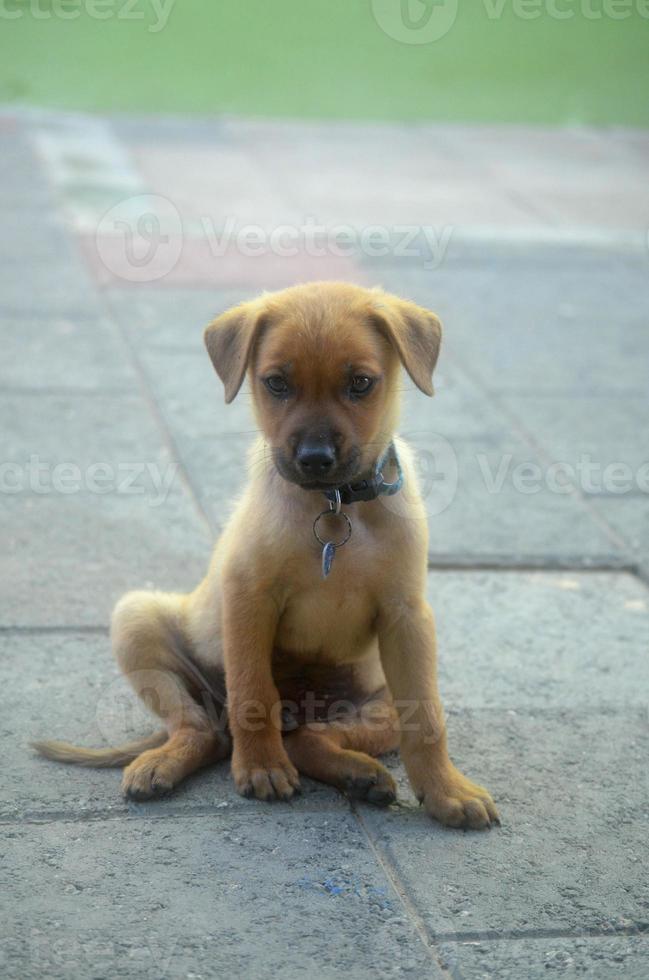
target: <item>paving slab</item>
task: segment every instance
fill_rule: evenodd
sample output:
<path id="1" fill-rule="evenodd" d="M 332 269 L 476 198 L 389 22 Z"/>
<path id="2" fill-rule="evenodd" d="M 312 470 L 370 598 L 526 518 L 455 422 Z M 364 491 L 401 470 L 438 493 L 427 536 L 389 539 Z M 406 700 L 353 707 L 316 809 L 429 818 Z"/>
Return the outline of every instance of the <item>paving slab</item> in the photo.
<path id="1" fill-rule="evenodd" d="M 641 495 L 649 499 L 649 433 L 646 426 L 649 413 L 649 394 L 633 395 L 627 392 L 625 396 L 609 394 L 574 396 L 556 395 L 540 397 L 520 395 L 505 395 L 502 402 L 542 447 L 548 459 L 563 468 L 568 478 L 586 495 L 602 494 L 617 497 Z"/>
<path id="2" fill-rule="evenodd" d="M 39 263 L 30 263 L 28 279 L 25 276 L 25 261 L 5 261 L 0 268 L 0 313 L 30 317 L 37 316 L 43 319 L 58 317 L 86 318 L 97 315 L 100 310 L 99 302 L 88 280 L 86 272 L 80 260 L 67 255 L 59 255 L 49 259 L 44 259 Z"/>
<path id="3" fill-rule="evenodd" d="M 236 218 L 237 228 L 253 224 L 271 230 L 280 225 L 296 225 L 304 216 L 285 193 L 286 181 L 275 179 L 273 169 L 252 152 L 232 141 L 215 141 L 210 144 L 172 146 L 168 143 L 148 145 L 139 143 L 133 148 L 134 161 L 152 191 L 173 201 L 185 224 L 196 220 L 204 238 L 204 228 L 219 229 L 228 216 Z M 214 180 L 214 173 L 219 173 L 219 180 Z"/>
<path id="4" fill-rule="evenodd" d="M 32 207 L 28 209 L 23 205 L 6 206 L 2 208 L 3 222 L 3 236 L 0 242 L 0 258 L 3 265 L 10 264 L 14 269 L 43 263 L 58 263 L 62 256 L 67 256 L 73 261 L 77 261 L 78 257 L 74 255 L 74 245 L 70 240 L 62 214 L 51 204 L 49 208 L 43 206 L 42 201 L 40 208 Z"/>
<path id="5" fill-rule="evenodd" d="M 521 712 L 533 709 L 604 707 L 614 705 L 636 708 L 646 706 L 649 687 L 649 589 L 634 576 L 629 574 L 557 572 L 463 572 L 441 571 L 428 574 L 428 596 L 438 624 L 440 683 L 446 709 L 461 712 L 465 707 Z"/>
<path id="6" fill-rule="evenodd" d="M 541 937 L 546 930 L 565 936 L 639 927 L 645 922 L 649 888 L 643 862 L 649 814 L 649 783 L 645 762 L 649 741 L 646 706 L 634 709 L 566 708 L 545 711 L 522 707 L 519 711 L 483 710 L 450 717 L 448 729 L 452 756 L 459 767 L 489 788 L 498 802 L 504 825 L 482 835 L 459 835 L 433 824 L 423 834 L 425 814 L 413 805 L 380 812 L 364 805 L 361 815 L 381 854 L 394 868 L 431 939 L 450 941 L 496 937 Z"/>
<path id="7" fill-rule="evenodd" d="M 512 430 L 511 422 L 491 394 L 476 384 L 468 377 L 458 361 L 445 350 L 438 363 L 434 379 L 434 395 L 431 399 L 419 391 L 406 373 L 402 372 L 399 383 L 402 399 L 400 431 L 404 437 L 416 441 L 417 433 L 437 433 L 453 444 L 477 440 L 489 445 L 509 436 Z"/>
<path id="8" fill-rule="evenodd" d="M 10 496 L 4 499 L 0 519 L 0 535 L 4 543 L 0 615 L 0 625 L 39 626 L 106 625 L 115 602 L 123 592 L 136 588 L 155 588 L 190 591 L 204 574 L 209 557 L 211 542 L 204 523 L 190 498 L 176 492 L 157 507 L 142 494 L 116 493 L 101 495 L 94 494 Z"/>
<path id="9" fill-rule="evenodd" d="M 225 404 L 222 384 L 211 363 L 201 339 L 199 347 L 195 344 L 187 349 L 165 347 L 141 349 L 139 359 L 152 394 L 181 449 L 184 438 L 210 437 L 217 441 L 222 437 L 240 435 L 242 453 L 250 445 L 257 430 L 252 416 L 250 391 L 246 380 L 236 399 L 229 405 Z"/>
<path id="10" fill-rule="evenodd" d="M 457 980 L 483 980 L 488 977 L 497 977 L 501 980 L 532 980 L 556 976 L 571 978 L 587 977 L 591 980 L 610 980 L 615 977 L 623 977 L 627 980 L 645 980 L 649 953 L 649 940 L 645 935 L 632 935 L 610 937 L 588 936 L 569 939 L 560 938 L 490 941 L 472 940 L 454 944 L 446 943 L 440 944 L 440 953 L 443 965 Z"/>
<path id="11" fill-rule="evenodd" d="M 646 131 L 640 129 L 635 133 L 612 127 L 606 131 L 595 127 L 567 126 L 560 129 L 543 126 L 522 126 L 511 127 L 485 126 L 476 127 L 456 125 L 442 128 L 446 147 L 456 158 L 468 160 L 482 171 L 498 176 L 503 182 L 518 189 L 522 186 L 536 189 L 555 188 L 559 185 L 575 190 L 587 186 L 603 187 L 613 168 L 623 167 L 629 180 L 641 180 L 648 150 Z M 437 127 L 428 126 L 428 137 L 434 150 Z"/>
<path id="12" fill-rule="evenodd" d="M 198 290 L 176 289 L 167 286 L 164 290 L 144 286 L 136 288 L 113 288 L 107 296 L 107 302 L 115 317 L 127 331 L 132 342 L 137 347 L 170 347 L 175 349 L 204 351 L 202 333 L 205 326 L 218 315 L 231 307 L 256 296 L 256 290 L 234 287 L 227 289 L 206 288 Z"/>
<path id="13" fill-rule="evenodd" d="M 188 350 L 177 347 L 147 347 L 139 350 L 138 357 L 146 383 L 170 437 L 179 460 L 188 476 L 196 496 L 209 518 L 215 534 L 221 529 L 245 485 L 250 448 L 257 433 L 252 413 L 250 392 L 246 383 L 233 404 L 225 406 L 222 386 L 200 341 L 200 348 L 193 344 Z"/>
<path id="14" fill-rule="evenodd" d="M 600 234 L 607 230 L 614 231 L 623 227 L 635 232 L 637 243 L 641 246 L 649 221 L 649 200 L 646 196 L 643 181 L 639 180 L 630 188 L 609 188 L 607 193 L 603 193 L 601 187 L 589 187 L 562 189 L 558 191 L 548 190 L 539 193 L 534 199 L 535 205 L 546 214 L 551 222 L 569 227 L 584 223 L 584 215 L 589 215 L 587 224 Z"/>
<path id="15" fill-rule="evenodd" d="M 433 205 L 443 203 L 445 215 L 456 206 L 457 186 L 440 186 L 440 174 L 431 182 L 431 160 L 415 152 L 404 153 L 403 143 L 391 143 L 379 127 L 364 133 L 366 140 L 351 138 L 348 129 L 336 125 L 309 127 L 281 126 L 268 137 L 263 167 L 258 162 L 257 146 L 264 127 L 257 128 L 254 139 L 234 122 L 209 144 L 199 139 L 180 147 L 134 140 L 133 153 L 152 190 L 172 200 L 184 218 L 210 221 L 219 229 L 225 216 L 235 217 L 240 228 L 252 223 L 270 228 L 281 225 L 300 226 L 310 214 L 326 225 L 350 224 L 358 228 L 378 224 L 423 220 Z M 481 203 L 495 192 L 501 208 L 516 210 L 499 190 L 491 186 L 480 195 L 470 186 L 467 193 Z M 205 175 L 219 172 L 223 184 L 216 185 Z M 413 135 L 406 130 L 403 137 L 412 145 Z M 461 202 L 465 211 L 471 202 Z M 279 131 L 288 139 L 278 139 Z"/>
<path id="16" fill-rule="evenodd" d="M 201 507 L 206 515 L 215 539 L 225 526 L 245 487 L 251 456 L 249 449 L 252 438 L 248 429 L 243 432 L 219 432 L 219 416 L 215 414 L 215 428 L 211 435 L 194 437 L 183 434 L 177 435 L 177 430 L 172 426 L 178 440 L 178 453 Z M 261 453 L 264 457 L 268 450 L 262 449 Z"/>
<path id="17" fill-rule="evenodd" d="M 3 716 L 1 740 L 12 758 L 2 775 L 2 820 L 24 819 L 27 814 L 65 813 L 70 819 L 94 813 L 128 812 L 119 792 L 120 771 L 89 769 L 48 765 L 31 750 L 28 743 L 34 738 L 59 738 L 86 745 L 104 745 L 102 706 L 115 704 L 117 698 L 110 695 L 115 691 L 119 673 L 111 654 L 107 629 L 84 632 L 43 630 L 0 631 L 2 681 L 11 710 Z M 124 709 L 122 726 L 139 735 L 155 730 L 152 722 Z M 113 732 L 119 738 L 119 721 L 115 719 Z"/>
<path id="18" fill-rule="evenodd" d="M 245 194 L 236 194 L 220 208 L 258 220 L 282 205 L 284 221 L 292 205 L 298 220 L 311 213 L 327 222 L 359 225 L 431 221 L 448 222 L 472 232 L 489 226 L 493 235 L 519 228 L 528 234 L 543 232 L 559 237 L 562 232 L 628 231 L 639 244 L 647 225 L 642 219 L 647 207 L 644 177 L 646 145 L 642 137 L 621 130 L 616 133 L 587 128 L 510 127 L 445 125 L 379 126 L 365 123 L 323 122 L 317 124 L 284 120 L 248 120 L 232 118 L 218 124 L 202 118 L 186 123 L 167 121 L 154 128 L 146 117 L 135 123 L 114 122 L 115 131 L 131 145 L 154 190 L 204 213 L 215 198 L 214 188 L 203 184 L 205 172 L 231 173 L 236 188 L 243 173 L 247 178 Z M 183 162 L 197 168 L 191 188 L 179 184 L 173 158 L 180 152 L 172 137 L 185 143 Z M 259 145 L 266 149 L 263 175 L 255 164 Z M 618 192 L 611 194 L 610 172 L 618 174 Z"/>
<path id="19" fill-rule="evenodd" d="M 88 316 L 97 313 L 99 305 L 74 239 L 66 233 L 62 201 L 47 165 L 40 159 L 30 136 L 28 119 L 24 116 L 7 130 L 0 132 L 0 203 L 5 231 L 0 246 L 0 312 L 20 313 L 29 317 L 36 313 L 45 318 L 60 315 Z"/>
<path id="20" fill-rule="evenodd" d="M 55 199 L 43 168 L 38 160 L 22 123 L 15 118 L 3 117 L 0 121 L 0 206 L 4 214 L 18 209 L 23 212 L 29 212 L 35 220 L 52 209 Z"/>
<path id="21" fill-rule="evenodd" d="M 649 583 L 649 499 L 639 496 L 634 498 L 599 498 L 593 502 L 593 506 L 597 513 L 618 533 L 623 537 L 629 548 L 629 552 L 645 581 Z"/>
<path id="22" fill-rule="evenodd" d="M 536 447 L 513 435 L 483 439 L 441 442 L 431 434 L 417 432 L 413 440 L 417 457 L 421 461 L 420 476 L 429 523 L 429 554 L 431 562 L 441 564 L 493 563 L 497 565 L 531 565 L 592 567 L 615 567 L 628 563 L 623 541 L 604 526 L 600 525 L 576 493 L 559 480 Z"/>
<path id="23" fill-rule="evenodd" d="M 416 263 L 382 266 L 383 284 L 439 312 L 445 325 L 444 346 L 458 357 L 473 377 L 496 392 L 566 394 L 647 393 L 641 352 L 648 350 L 646 324 L 649 313 L 649 291 L 646 286 L 649 252 L 627 253 L 598 249 L 513 245 L 506 249 L 491 245 L 452 245 L 439 267 L 428 271 Z"/>
<path id="24" fill-rule="evenodd" d="M 71 309 L 58 316 L 49 312 L 39 315 L 30 308 L 3 314 L 4 299 L 0 299 L 0 333 L 3 355 L 0 365 L 0 383 L 4 391 L 17 389 L 57 391 L 133 390 L 136 384 L 136 375 L 113 325 L 105 317 L 80 315 L 74 309 L 74 292 L 71 292 Z"/>
<path id="25" fill-rule="evenodd" d="M 484 835 L 467 835 L 438 828 L 410 800 L 384 814 L 362 806 L 361 817 L 385 866 L 423 923 L 430 943 L 487 942 L 499 936 L 512 940 L 543 938 L 544 929 L 563 937 L 644 928 L 647 898 L 643 862 L 648 800 L 643 764 L 647 748 L 646 711 L 592 712 L 568 709 L 557 712 L 464 712 L 461 717 L 451 716 L 449 727 L 454 757 L 472 776 L 483 779 L 497 795 L 505 821 L 503 828 Z M 257 822 L 275 843 L 284 833 L 294 855 L 299 842 L 303 805 L 267 808 L 252 803 L 246 812 L 234 803 L 232 809 L 209 806 L 201 811 L 201 826 L 208 826 L 213 840 L 214 823 L 249 828 Z M 165 832 L 163 854 L 181 846 L 184 858 L 177 864 L 188 886 L 196 887 L 187 832 L 177 825 L 184 808 L 165 803 L 151 804 L 150 815 Z M 94 793 L 92 774 L 80 772 L 86 784 L 75 819 L 87 817 L 76 829 L 74 868 L 83 867 L 78 840 L 107 854 L 103 831 L 107 822 L 88 821 L 87 800 Z M 135 818 L 127 827 L 113 830 L 113 839 L 137 846 L 140 865 L 143 856 L 137 828 L 148 808 L 132 807 Z M 357 848 L 338 809 L 322 814 L 318 806 L 318 815 L 328 822 L 336 841 L 356 852 Z M 127 869 L 134 863 L 122 860 L 117 877 L 122 891 L 135 901 Z M 52 844 L 49 850 L 50 863 L 62 861 L 66 846 Z M 446 949 L 445 962 L 464 964 L 456 949 Z M 75 878 L 72 894 L 90 886 Z M 75 806 L 74 794 L 64 795 L 66 808 Z M 597 739 L 597 756 L 585 749 Z M 115 783 L 114 774 L 102 774 L 103 781 Z M 155 889 L 155 877 L 149 872 L 148 885 Z M 61 823 L 52 840 L 61 840 Z M 336 871 L 329 854 L 328 873 Z M 615 767 L 621 753 L 625 766 Z M 107 808 L 103 816 L 116 816 Z"/>
<path id="26" fill-rule="evenodd" d="M 222 975 L 256 977 L 310 974 L 332 979 L 343 974 L 353 978 L 418 976 L 442 977 L 433 956 L 408 921 L 390 883 L 353 817 L 342 813 L 277 813 L 251 819 L 213 814 L 206 818 L 179 817 L 172 820 L 116 819 L 98 823 L 64 823 L 3 827 L 11 903 L 3 899 L 3 921 L 9 939 L 2 945 L 3 975 L 10 980 L 44 976 L 62 978 L 109 975 L 172 978 Z"/>
<path id="27" fill-rule="evenodd" d="M 647 347 L 646 312 L 635 316 L 624 315 L 622 327 L 620 314 L 609 311 L 578 311 L 577 303 L 553 298 L 552 308 L 540 308 L 537 302 L 530 308 L 489 316 L 486 306 L 479 312 L 448 316 L 447 338 L 449 347 L 459 354 L 488 388 L 499 394 L 534 394 L 551 398 L 565 396 L 580 397 L 616 394 L 621 397 L 630 394 L 642 395 L 645 389 L 642 361 L 637 355 Z M 516 325 L 513 330 L 504 328 L 513 321 Z"/>
<path id="28" fill-rule="evenodd" d="M 3 462 L 15 473 L 4 481 L 2 490 L 36 494 L 69 493 L 136 492 L 143 494 L 149 501 L 161 503 L 167 494 L 183 490 L 177 466 L 170 449 L 165 443 L 147 402 L 136 390 L 119 395 L 94 393 L 49 395 L 22 392 L 10 395 L 0 395 L 0 436 L 3 446 Z"/>

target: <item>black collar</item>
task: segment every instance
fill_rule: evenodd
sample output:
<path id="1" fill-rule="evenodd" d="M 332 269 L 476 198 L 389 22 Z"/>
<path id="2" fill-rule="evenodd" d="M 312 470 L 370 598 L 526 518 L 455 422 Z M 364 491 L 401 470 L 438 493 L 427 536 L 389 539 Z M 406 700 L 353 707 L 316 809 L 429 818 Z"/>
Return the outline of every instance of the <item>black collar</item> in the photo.
<path id="1" fill-rule="evenodd" d="M 332 503 L 337 503 L 338 493 L 341 504 L 351 504 L 357 502 L 374 500 L 380 496 L 396 494 L 401 488 L 403 483 L 403 474 L 394 443 L 391 442 L 383 456 L 377 463 L 373 474 L 354 483 L 346 483 L 334 489 L 324 491 L 325 497 Z M 387 483 L 383 476 L 383 469 L 390 462 L 395 464 L 397 472 L 397 479 L 392 483 Z"/>

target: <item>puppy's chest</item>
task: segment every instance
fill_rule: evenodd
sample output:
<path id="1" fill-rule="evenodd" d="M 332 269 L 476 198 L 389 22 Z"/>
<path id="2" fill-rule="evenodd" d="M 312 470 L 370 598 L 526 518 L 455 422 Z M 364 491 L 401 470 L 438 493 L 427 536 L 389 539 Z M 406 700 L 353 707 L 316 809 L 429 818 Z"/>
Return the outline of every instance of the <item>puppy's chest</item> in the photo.
<path id="1" fill-rule="evenodd" d="M 301 583 L 294 583 L 288 593 L 276 635 L 276 644 L 283 649 L 318 654 L 323 660 L 346 661 L 355 659 L 366 651 L 373 639 L 376 608 L 370 581 L 364 580 L 360 571 L 352 569 L 349 562 L 335 558 L 330 574 L 326 579 L 322 578 L 318 555 L 314 559 L 317 564 L 315 569 L 309 569 Z"/>
<path id="2" fill-rule="evenodd" d="M 323 578 L 322 555 L 323 545 L 314 538 L 310 521 L 293 536 L 291 548 L 287 550 L 281 573 L 282 611 L 275 642 L 280 648 L 298 653 L 309 652 L 326 662 L 338 662 L 354 660 L 368 649 L 374 637 L 380 581 L 385 573 L 386 556 L 375 533 L 350 509 L 352 532 L 347 542 L 335 549 L 328 576 Z M 319 527 L 323 540 L 339 541 L 345 534 L 344 522 L 339 519 L 328 523 L 324 520 Z"/>

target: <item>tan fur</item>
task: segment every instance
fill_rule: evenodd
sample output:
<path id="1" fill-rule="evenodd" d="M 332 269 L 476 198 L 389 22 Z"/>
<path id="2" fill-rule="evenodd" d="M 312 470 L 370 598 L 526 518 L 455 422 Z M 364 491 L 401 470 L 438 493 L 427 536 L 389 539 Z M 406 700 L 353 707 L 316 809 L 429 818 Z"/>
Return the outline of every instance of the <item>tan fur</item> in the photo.
<path id="1" fill-rule="evenodd" d="M 432 394 L 431 376 L 440 348 L 441 326 L 434 314 L 385 293 L 340 283 L 312 283 L 265 296 L 220 316 L 206 330 L 206 346 L 231 401 L 248 371 L 260 436 L 250 452 L 249 483 L 216 547 L 206 579 L 188 596 L 130 592 L 116 607 L 111 631 L 116 658 L 138 693 L 164 721 L 170 738 L 136 758 L 124 772 L 124 792 L 138 799 L 164 792 L 195 769 L 227 754 L 232 738 L 232 772 L 238 791 L 261 799 L 290 798 L 299 786 L 298 770 L 379 804 L 392 801 L 396 792 L 393 780 L 374 756 L 399 746 L 411 783 L 430 815 L 451 826 L 487 827 L 499 817 L 489 793 L 463 776 L 448 759 L 444 714 L 437 691 L 435 626 L 426 600 L 427 526 L 410 449 L 395 437 L 405 483 L 398 495 L 344 507 L 353 522 L 352 540 L 337 551 L 331 576 L 323 582 L 312 522 L 327 505 L 323 494 L 292 482 L 299 433 L 330 433 L 336 448 L 336 465 L 354 467 L 355 478 L 371 470 L 393 438 L 398 416 L 401 365 L 424 392 Z M 342 689 L 351 704 L 344 719 L 299 718 L 296 731 L 283 731 L 280 704 L 299 689 L 332 697 Z M 290 397 L 276 398 L 268 391 L 265 380 L 279 371 L 290 380 Z M 359 399 L 349 396 L 348 376 L 377 379 L 369 394 Z M 341 519 L 325 517 L 321 528 L 334 539 L 340 536 Z M 227 719 L 219 709 L 219 676 L 227 685 Z"/>
<path id="2" fill-rule="evenodd" d="M 122 767 L 137 758 L 146 750 L 156 748 L 164 744 L 168 738 L 168 732 L 163 729 L 148 736 L 124 744 L 120 746 L 103 749 L 92 749 L 74 746 L 67 742 L 54 740 L 44 741 L 36 741 L 29 743 L 37 752 L 50 760 L 95 768 L 101 768 Z"/>

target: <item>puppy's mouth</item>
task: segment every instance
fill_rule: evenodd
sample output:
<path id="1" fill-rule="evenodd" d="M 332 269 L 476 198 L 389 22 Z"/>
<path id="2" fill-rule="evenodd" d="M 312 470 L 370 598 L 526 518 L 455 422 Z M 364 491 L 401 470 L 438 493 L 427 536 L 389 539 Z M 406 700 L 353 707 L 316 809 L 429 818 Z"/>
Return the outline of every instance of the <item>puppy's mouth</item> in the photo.
<path id="1" fill-rule="evenodd" d="M 349 481 L 345 476 L 328 482 L 317 480 L 308 480 L 300 479 L 297 475 L 294 477 L 284 477 L 305 490 L 314 490 L 323 491 L 332 490 Z"/>
<path id="2" fill-rule="evenodd" d="M 345 461 L 337 465 L 326 475 L 326 479 L 306 476 L 292 460 L 287 459 L 286 455 L 281 448 L 273 448 L 273 458 L 277 471 L 283 479 L 298 486 L 302 489 L 322 492 L 334 489 L 344 484 L 354 482 L 362 476 L 359 471 L 360 461 L 360 454 L 359 450 L 353 450 Z"/>

